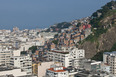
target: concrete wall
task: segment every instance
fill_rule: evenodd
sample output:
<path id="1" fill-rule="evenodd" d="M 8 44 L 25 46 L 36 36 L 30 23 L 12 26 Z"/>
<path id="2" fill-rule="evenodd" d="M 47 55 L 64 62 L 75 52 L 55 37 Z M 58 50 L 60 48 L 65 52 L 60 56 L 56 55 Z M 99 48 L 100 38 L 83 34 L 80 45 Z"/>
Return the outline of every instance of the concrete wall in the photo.
<path id="1" fill-rule="evenodd" d="M 5 71 L 0 71 L 0 76 L 3 75 L 8 75 L 12 74 L 16 77 L 17 76 L 22 76 L 27 75 L 26 72 L 21 72 L 21 69 L 15 69 L 11 70 Z"/>
<path id="2" fill-rule="evenodd" d="M 38 66 L 38 77 L 42 77 L 45 76 L 46 72 L 46 70 L 50 68 L 50 66 L 54 64 L 54 62 L 44 62 L 39 65 L 41 66 Z"/>

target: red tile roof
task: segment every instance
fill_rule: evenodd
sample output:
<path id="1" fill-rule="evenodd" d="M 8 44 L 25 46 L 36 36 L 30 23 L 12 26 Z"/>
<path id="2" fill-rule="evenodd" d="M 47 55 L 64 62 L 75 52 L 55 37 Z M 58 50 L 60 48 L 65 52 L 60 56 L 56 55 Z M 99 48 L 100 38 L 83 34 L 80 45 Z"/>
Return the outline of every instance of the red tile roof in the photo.
<path id="1" fill-rule="evenodd" d="M 63 70 L 54 70 L 54 68 L 47 69 L 54 72 L 64 72 L 65 70 L 64 71 L 65 67 L 63 67 Z"/>

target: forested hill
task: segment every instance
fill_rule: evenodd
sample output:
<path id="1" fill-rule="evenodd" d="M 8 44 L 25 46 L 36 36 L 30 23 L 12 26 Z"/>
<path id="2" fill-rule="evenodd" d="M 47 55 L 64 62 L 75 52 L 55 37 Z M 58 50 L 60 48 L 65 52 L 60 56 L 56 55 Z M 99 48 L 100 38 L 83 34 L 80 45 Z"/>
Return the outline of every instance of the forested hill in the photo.
<path id="1" fill-rule="evenodd" d="M 45 32 L 51 32 L 49 31 L 54 32 L 61 32 L 61 29 L 68 28 L 72 25 L 71 23 L 67 22 L 62 22 L 57 24 L 56 24 L 47 29 Z"/>
<path id="2" fill-rule="evenodd" d="M 91 58 L 97 60 L 102 60 L 102 58 L 103 52 L 108 51 L 112 51 L 116 50 L 116 45 L 115 47 L 116 43 L 116 1 L 112 1 L 108 3 L 92 14 L 90 23 L 92 26 L 92 34 L 88 36 L 85 40 L 83 40 L 79 46 L 79 48 L 81 48 L 85 49 L 86 53 L 86 58 Z"/>

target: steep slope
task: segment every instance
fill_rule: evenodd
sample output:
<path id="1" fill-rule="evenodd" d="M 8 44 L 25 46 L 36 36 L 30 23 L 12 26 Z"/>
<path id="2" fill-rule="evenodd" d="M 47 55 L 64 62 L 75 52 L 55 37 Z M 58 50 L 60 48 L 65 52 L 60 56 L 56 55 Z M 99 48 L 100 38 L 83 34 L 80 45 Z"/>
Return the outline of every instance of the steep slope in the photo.
<path id="1" fill-rule="evenodd" d="M 102 35 L 99 36 L 98 41 L 90 42 L 92 41 L 87 41 L 85 42 L 81 45 L 79 45 L 79 48 L 81 48 L 85 49 L 86 53 L 86 58 L 91 58 L 99 52 L 107 50 L 110 50 L 112 47 L 116 42 L 116 26 L 114 27 L 113 27 L 109 29 L 108 30 L 107 32 L 102 34 Z"/>
<path id="2" fill-rule="evenodd" d="M 93 33 L 84 40 L 83 43 L 82 42 L 79 46 L 79 48 L 81 48 L 85 49 L 86 53 L 86 58 L 91 58 L 95 56 L 98 52 L 101 52 L 107 50 L 109 51 L 116 42 L 116 2 L 114 1 L 112 1 L 106 4 L 106 5 L 101 8 L 103 9 L 98 10 L 94 13 L 93 13 L 92 17 L 93 19 L 91 20 L 92 28 Z M 99 55 L 98 56 L 99 58 Z"/>

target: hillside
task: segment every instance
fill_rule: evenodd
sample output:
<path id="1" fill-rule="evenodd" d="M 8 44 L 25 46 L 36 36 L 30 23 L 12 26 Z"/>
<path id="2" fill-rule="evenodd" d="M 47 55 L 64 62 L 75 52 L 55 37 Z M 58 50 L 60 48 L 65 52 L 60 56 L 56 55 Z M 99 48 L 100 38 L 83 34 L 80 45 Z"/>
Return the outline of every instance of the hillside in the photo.
<path id="1" fill-rule="evenodd" d="M 102 59 L 102 58 L 101 54 L 106 51 L 111 51 L 112 47 L 115 45 L 116 41 L 116 1 L 112 1 L 110 2 L 105 5 L 100 9 L 93 13 L 91 17 L 92 17 L 92 20 L 90 22 L 92 25 L 92 32 L 94 32 L 90 35 L 83 41 L 81 43 L 79 46 L 79 48 L 81 48 L 85 49 L 86 53 L 86 58 L 90 58 L 98 60 L 98 56 L 99 57 L 101 61 Z"/>
<path id="2" fill-rule="evenodd" d="M 69 28 L 72 24 L 68 22 L 63 22 L 56 24 L 53 26 L 52 26 L 45 31 L 46 32 L 51 32 L 49 31 L 54 32 L 59 32 L 60 33 L 62 29 L 67 28 Z"/>

